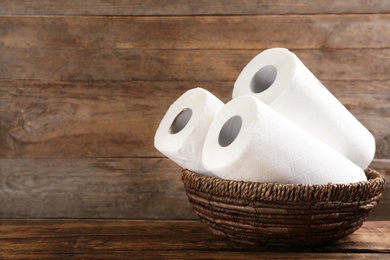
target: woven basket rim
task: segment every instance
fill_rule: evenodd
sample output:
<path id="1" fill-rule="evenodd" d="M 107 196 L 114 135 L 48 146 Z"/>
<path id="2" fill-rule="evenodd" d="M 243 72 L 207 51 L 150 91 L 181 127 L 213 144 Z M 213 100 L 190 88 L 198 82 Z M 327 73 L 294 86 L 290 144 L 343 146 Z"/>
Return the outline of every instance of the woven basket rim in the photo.
<path id="1" fill-rule="evenodd" d="M 294 184 L 266 183 L 242 181 L 237 181 L 222 179 L 215 177 L 211 177 L 199 174 L 186 169 L 182 169 L 182 180 L 186 189 L 191 189 L 212 195 L 222 197 L 227 197 L 237 199 L 243 199 L 257 201 L 277 201 L 300 202 L 318 203 L 325 202 L 346 202 L 366 200 L 371 198 L 380 196 L 385 187 L 385 179 L 382 174 L 372 169 L 368 168 L 364 171 L 367 177 L 367 181 L 345 184 Z"/>

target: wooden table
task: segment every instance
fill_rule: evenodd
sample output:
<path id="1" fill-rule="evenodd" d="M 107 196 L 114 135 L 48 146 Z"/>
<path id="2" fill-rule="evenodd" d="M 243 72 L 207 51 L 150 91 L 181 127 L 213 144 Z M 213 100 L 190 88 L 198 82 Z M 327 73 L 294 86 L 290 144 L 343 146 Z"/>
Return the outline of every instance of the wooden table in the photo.
<path id="1" fill-rule="evenodd" d="M 297 259 L 359 259 L 363 258 L 372 259 L 390 259 L 390 221 L 366 222 L 363 227 L 348 237 L 328 246 L 309 249 L 279 249 L 257 248 L 249 246 L 238 246 L 214 236 L 203 224 L 195 220 L 118 220 L 62 219 L 1 219 L 0 224 L 0 259 L 7 259 L 156 259 L 249 259 L 260 258 Z"/>

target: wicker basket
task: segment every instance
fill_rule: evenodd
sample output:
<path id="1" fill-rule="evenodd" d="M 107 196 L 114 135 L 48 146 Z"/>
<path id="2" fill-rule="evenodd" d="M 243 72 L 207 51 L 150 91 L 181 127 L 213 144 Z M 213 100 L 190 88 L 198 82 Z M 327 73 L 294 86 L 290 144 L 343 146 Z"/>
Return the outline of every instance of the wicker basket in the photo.
<path id="1" fill-rule="evenodd" d="M 182 170 L 182 179 L 190 202 L 194 210 L 204 224 L 208 226 L 214 234 L 221 236 L 235 242 L 264 246 L 314 246 L 328 244 L 348 235 L 359 229 L 377 204 L 385 186 L 385 178 L 379 173 L 370 169 L 365 169 L 368 181 L 350 184 L 306 185 L 283 184 L 271 183 L 260 183 L 226 180 L 200 175 L 186 170 Z"/>

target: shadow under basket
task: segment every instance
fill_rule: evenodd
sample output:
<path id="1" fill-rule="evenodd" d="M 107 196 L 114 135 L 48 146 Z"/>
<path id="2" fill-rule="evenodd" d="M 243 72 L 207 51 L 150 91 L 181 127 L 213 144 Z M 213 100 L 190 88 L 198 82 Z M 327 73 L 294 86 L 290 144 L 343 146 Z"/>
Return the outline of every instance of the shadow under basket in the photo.
<path id="1" fill-rule="evenodd" d="M 183 169 L 182 174 L 182 179 L 190 202 L 194 210 L 204 224 L 209 227 L 214 234 L 235 242 L 263 246 L 315 246 L 328 244 L 348 235 L 359 229 L 378 203 L 385 186 L 385 179 L 380 173 L 370 169 L 365 170 L 368 181 L 346 184 L 333 184 L 323 185 L 264 183 L 226 180 L 202 175 Z"/>

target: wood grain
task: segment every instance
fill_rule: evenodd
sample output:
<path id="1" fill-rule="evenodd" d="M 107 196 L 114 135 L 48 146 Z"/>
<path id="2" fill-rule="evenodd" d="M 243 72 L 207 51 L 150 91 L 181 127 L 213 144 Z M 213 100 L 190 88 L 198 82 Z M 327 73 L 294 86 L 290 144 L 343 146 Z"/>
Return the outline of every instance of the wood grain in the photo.
<path id="1" fill-rule="evenodd" d="M 188 201 L 181 179 L 181 169 L 167 158 L 106 158 L 36 159 L 30 159 L 2 158 L 0 162 L 0 195 L 1 201 L 0 218 L 19 218 L 24 217 L 47 218 L 113 218 L 136 219 L 197 219 Z M 389 220 L 390 212 L 390 184 L 387 188 L 377 207 L 368 220 Z M 389 160 L 374 160 L 373 168 L 381 171 L 389 179 Z"/>
<path id="2" fill-rule="evenodd" d="M 194 218 L 194 214 L 185 194 L 181 178 L 181 169 L 167 159 L 155 158 L 127 158 L 124 159 L 0 159 L 0 195 L 1 201 L 0 218 L 11 217 L 17 218 L 24 217 L 59 218 L 93 218 L 164 219 L 183 219 Z"/>
<path id="3" fill-rule="evenodd" d="M 331 13 L 386 13 L 390 11 L 390 4 L 384 0 L 357 0 L 345 2 L 334 0 L 323 0 L 315 3 L 309 0 L 297 0 L 293 1 L 285 0 L 262 0 L 258 1 L 254 0 L 242 0 L 238 2 L 233 0 L 196 1 L 174 0 L 145 0 L 141 2 L 134 0 L 112 0 L 108 1 L 98 0 L 86 0 L 82 1 L 72 0 L 65 1 L 57 0 L 27 1 L 19 0 L 5 0 L 0 2 L 0 15 L 205 15 L 223 15 L 240 14 L 244 15 L 263 14 L 289 14 L 293 13 L 300 14 Z"/>
<path id="4" fill-rule="evenodd" d="M 77 259 L 127 259 L 131 258 L 162 259 L 235 259 L 262 258 L 299 259 L 305 258 L 332 259 L 343 259 L 347 258 L 356 259 L 384 259 L 389 256 L 390 222 L 367 222 L 357 231 L 351 235 L 331 245 L 322 247 L 303 249 L 295 248 L 291 249 L 281 248 L 257 248 L 241 245 L 234 245 L 215 236 L 204 226 L 198 221 L 169 221 L 93 220 L 68 220 L 60 219 L 56 220 L 40 219 L 35 220 L 23 219 L 19 220 L 3 219 L 0 223 L 0 257 L 8 259 L 54 259 L 70 257 Z"/>
<path id="5" fill-rule="evenodd" d="M 170 82 L 135 82 L 98 82 L 93 84 L 89 83 L 64 83 L 18 82 L 1 82 L 0 93 L 0 132 L 0 155 L 8 157 L 90 157 L 161 156 L 153 146 L 153 138 L 159 122 L 172 102 L 188 89 L 196 87 L 196 83 Z M 226 98 L 231 89 L 226 87 L 224 83 L 212 84 L 208 82 L 204 86 L 217 95 Z"/>
<path id="6" fill-rule="evenodd" d="M 5 0 L 0 3 L 0 218 L 18 218 L 22 217 L 51 218 L 194 219 L 194 215 L 185 195 L 180 178 L 180 168 L 160 154 L 153 146 L 153 137 L 159 123 L 169 106 L 188 89 L 202 87 L 209 90 L 224 102 L 230 100 L 234 82 L 244 66 L 256 55 L 266 48 L 285 47 L 293 50 L 303 62 L 375 137 L 377 148 L 372 167 L 390 177 L 390 35 L 390 3 L 379 0 L 359 0 L 344 2 L 329 0 L 314 3 L 308 0 L 274 0 L 212 1 L 154 0 L 136 1 L 132 0 L 40 1 Z M 21 258 L 49 258 L 53 256 L 38 245 L 30 251 L 18 251 L 17 238 L 6 242 L 14 248 L 10 255 Z M 98 245 L 83 239 L 72 245 L 72 239 L 63 241 L 57 240 L 48 241 L 60 255 L 70 256 L 64 248 L 70 245 L 87 249 L 87 244 L 97 247 L 109 242 L 97 239 Z M 388 220 L 390 215 L 390 195 L 388 187 L 370 220 Z M 183 247 L 179 258 L 200 254 L 204 258 L 211 257 L 214 253 Z M 348 251 L 352 257 L 383 257 L 380 252 L 364 251 Z M 143 249 L 131 251 L 122 251 L 118 258 L 128 258 L 132 255 L 143 257 Z M 215 248 L 223 256 L 243 257 L 240 253 Z M 173 258 L 176 252 L 164 248 L 166 258 Z M 82 250 L 74 254 L 82 258 L 88 258 L 88 251 Z M 109 256 L 111 249 L 101 249 L 102 256 Z M 247 251 L 246 259 L 255 256 L 257 252 Z M 152 251 L 151 256 L 157 258 L 160 251 Z M 32 238 L 26 243 L 32 245 L 36 240 Z M 317 254 L 316 258 L 334 256 Z M 0 248 L 3 241 L 0 234 Z M 292 254 L 286 257 L 297 258 Z"/>
<path id="7" fill-rule="evenodd" d="M 187 90 L 196 87 L 203 87 L 225 102 L 230 101 L 234 81 L 206 81 L 202 82 L 184 81 L 166 81 L 148 82 L 132 81 L 66 82 L 0 81 L 0 157 L 55 157 L 60 158 L 95 157 L 109 157 L 162 156 L 155 148 L 153 143 L 155 131 L 169 106 L 181 95 Z M 390 93 L 388 87 L 389 81 L 355 81 L 351 82 L 337 81 L 323 81 L 329 90 L 346 106 L 357 119 L 373 133 L 377 143 L 377 149 L 376 158 L 390 158 Z"/>
<path id="8" fill-rule="evenodd" d="M 32 49 L 6 48 L 0 46 L 0 80 L 29 80 L 52 81 L 168 81 L 234 81 L 246 64 L 263 50 L 195 50 L 109 49 L 90 50 L 82 49 Z M 352 80 L 369 81 L 390 79 L 390 49 L 338 49 L 334 50 L 315 49 L 311 50 L 292 50 L 313 73 L 319 80 L 341 80 L 348 81 Z"/>
<path id="9" fill-rule="evenodd" d="M 365 15 L 296 15 L 224 16 L 185 16 L 163 17 L 159 16 L 137 17 L 128 16 L 120 17 L 87 17 L 83 16 L 61 17 L 19 17 L 0 17 L 0 43 L 3 47 L 29 49 L 41 48 L 50 49 L 85 49 L 89 50 L 104 49 L 162 49 L 229 50 L 239 50 L 248 49 L 257 50 L 275 47 L 283 47 L 291 49 L 316 49 L 323 48 L 328 49 L 345 48 L 349 49 L 364 48 L 387 48 L 390 37 L 387 33 L 382 33 L 390 30 L 390 14 L 367 14 Z"/>

